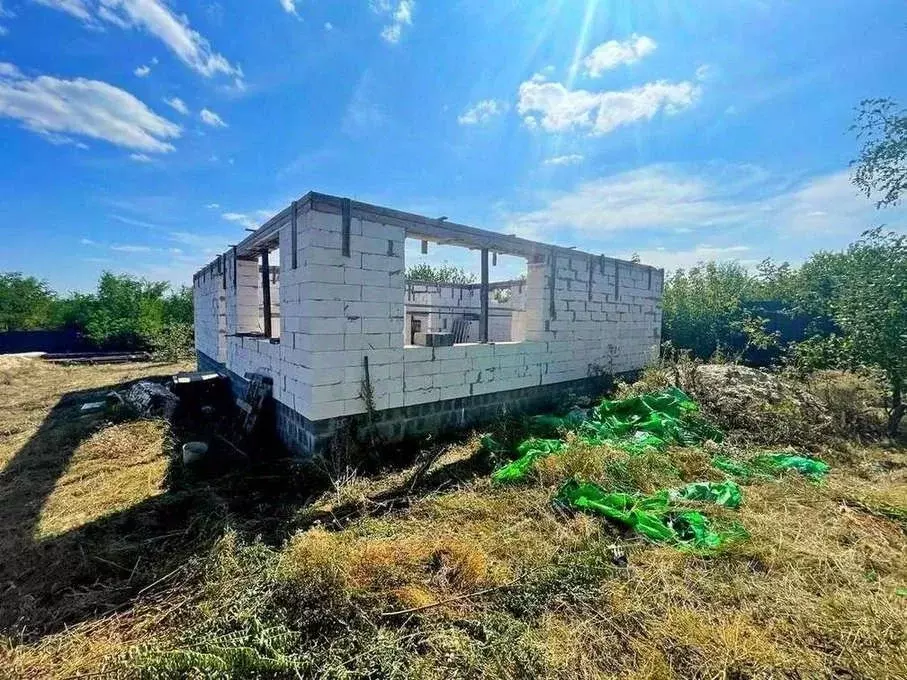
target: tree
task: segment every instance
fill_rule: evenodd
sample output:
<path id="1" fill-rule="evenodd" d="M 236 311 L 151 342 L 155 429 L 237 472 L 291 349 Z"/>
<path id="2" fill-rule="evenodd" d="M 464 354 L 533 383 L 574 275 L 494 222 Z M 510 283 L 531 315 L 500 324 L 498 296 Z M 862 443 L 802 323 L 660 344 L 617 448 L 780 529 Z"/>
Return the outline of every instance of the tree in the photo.
<path id="1" fill-rule="evenodd" d="M 861 102 L 856 120 L 851 129 L 856 131 L 857 138 L 864 143 L 859 156 L 851 165 L 855 167 L 853 181 L 867 197 L 877 194 L 879 198 L 876 204 L 878 208 L 897 205 L 907 187 L 907 111 L 898 108 L 894 101 L 887 99 L 868 99 Z"/>
<path id="2" fill-rule="evenodd" d="M 116 275 L 105 271 L 100 278 L 97 292 L 92 301 L 85 328 L 90 338 L 99 345 L 142 348 L 147 344 L 145 340 L 161 330 L 164 318 L 164 307 L 163 296 L 169 286 L 163 282 L 151 282 L 127 275 Z"/>
<path id="3" fill-rule="evenodd" d="M 179 289 L 173 292 L 163 300 L 163 310 L 164 324 L 166 325 L 179 323 L 184 324 L 192 324 L 194 321 L 194 315 L 193 308 L 194 302 L 192 289 L 186 286 L 181 286 Z"/>
<path id="4" fill-rule="evenodd" d="M 705 359 L 709 358 L 720 348 L 743 345 L 745 341 L 739 327 L 745 316 L 741 303 L 750 297 L 755 281 L 743 266 L 735 262 L 718 263 L 709 262 L 694 266 L 688 270 L 679 270 L 667 278 L 663 302 L 663 338 L 679 348 L 690 349 L 695 356 Z"/>
<path id="5" fill-rule="evenodd" d="M 46 283 L 34 277 L 26 277 L 17 272 L 0 274 L 0 331 L 27 330 L 46 328 L 50 325 L 51 314 L 56 296 Z"/>
<path id="6" fill-rule="evenodd" d="M 893 437 L 897 435 L 900 423 L 905 413 L 904 390 L 907 383 L 907 236 L 884 232 L 878 228 L 865 233 L 861 239 L 849 247 L 846 253 L 847 260 L 834 296 L 832 306 L 835 320 L 847 338 L 855 358 L 884 372 L 890 387 L 888 434 Z"/>
<path id="7" fill-rule="evenodd" d="M 476 282 L 477 278 L 474 273 L 466 271 L 465 269 L 446 264 L 435 266 L 422 263 L 409 268 L 406 272 L 406 279 L 409 281 L 415 281 L 431 283 L 463 284 L 472 284 Z"/>

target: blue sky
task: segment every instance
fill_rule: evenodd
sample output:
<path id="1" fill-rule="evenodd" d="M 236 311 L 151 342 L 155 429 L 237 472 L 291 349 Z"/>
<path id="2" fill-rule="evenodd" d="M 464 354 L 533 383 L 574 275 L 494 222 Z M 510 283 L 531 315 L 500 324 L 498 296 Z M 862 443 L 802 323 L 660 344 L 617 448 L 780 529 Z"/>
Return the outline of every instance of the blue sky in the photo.
<path id="1" fill-rule="evenodd" d="M 904 209 L 877 210 L 849 184 L 848 164 L 858 151 L 848 127 L 860 99 L 885 95 L 907 103 L 907 9 L 901 0 L 694 1 L 538 0 L 345 0 L 0 0 L 0 271 L 18 270 L 45 278 L 58 290 L 89 289 L 104 268 L 187 284 L 196 269 L 294 198 L 314 189 L 609 255 L 639 254 L 643 261 L 671 269 L 705 259 L 802 259 L 815 248 L 840 248 L 877 223 L 904 229 Z M 433 247 L 428 259 L 477 268 L 477 253 Z M 501 258 L 494 279 L 517 273 L 519 261 Z M 414 246 L 407 249 L 408 265 L 422 259 Z"/>

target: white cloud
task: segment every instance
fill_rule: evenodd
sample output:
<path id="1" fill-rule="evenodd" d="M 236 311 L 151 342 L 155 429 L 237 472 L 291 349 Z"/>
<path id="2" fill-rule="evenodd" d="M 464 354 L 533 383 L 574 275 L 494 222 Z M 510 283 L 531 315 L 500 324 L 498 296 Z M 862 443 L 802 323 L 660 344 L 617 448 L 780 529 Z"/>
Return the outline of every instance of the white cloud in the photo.
<path id="1" fill-rule="evenodd" d="M 462 125 L 469 125 L 482 124 L 503 113 L 507 110 L 507 103 L 493 99 L 481 100 L 458 117 L 458 122 Z"/>
<path id="2" fill-rule="evenodd" d="M 644 249 L 635 251 L 618 253 L 618 258 L 629 259 L 633 254 L 637 255 L 642 263 L 652 266 L 662 268 L 669 272 L 675 271 L 679 269 L 688 269 L 700 263 L 712 261 L 723 262 L 736 261 L 745 266 L 753 266 L 759 263 L 762 258 L 753 256 L 752 248 L 744 245 L 718 246 L 706 244 L 700 244 L 691 249 L 675 250 L 664 248 Z"/>
<path id="3" fill-rule="evenodd" d="M 186 104 L 179 97 L 173 97 L 168 99 L 164 99 L 165 103 L 178 112 L 183 115 L 189 115 L 189 110 Z"/>
<path id="4" fill-rule="evenodd" d="M 297 0 L 279 0 L 281 6 L 285 12 L 293 14 L 297 13 L 295 4 Z"/>
<path id="5" fill-rule="evenodd" d="M 92 245 L 96 245 L 98 244 L 94 241 L 90 239 L 86 238 L 82 238 L 80 241 L 81 245 L 92 246 Z"/>
<path id="6" fill-rule="evenodd" d="M 580 163 L 584 160 L 584 156 L 580 154 L 569 154 L 548 158 L 543 161 L 543 165 L 550 166 L 562 166 L 575 165 Z"/>
<path id="7" fill-rule="evenodd" d="M 644 231 L 678 235 L 707 230 L 728 236 L 736 229 L 738 234 L 749 234 L 760 246 L 771 234 L 781 240 L 808 237 L 815 247 L 815 236 L 852 238 L 880 221 L 874 206 L 856 191 L 846 170 L 791 183 L 787 178 L 774 176 L 757 167 L 714 164 L 698 168 L 679 165 L 654 165 L 584 181 L 569 190 L 539 197 L 539 207 L 505 214 L 509 229 L 524 236 L 584 247 L 606 246 L 617 232 Z M 895 226 L 907 224 L 907 209 L 887 213 L 889 224 Z"/>
<path id="8" fill-rule="evenodd" d="M 218 254 L 224 251 L 227 243 L 235 242 L 236 238 L 235 233 L 210 234 L 200 234 L 196 232 L 170 232 L 169 238 L 189 249 L 191 253 L 205 259 L 212 255 Z"/>
<path id="9" fill-rule="evenodd" d="M 594 92 L 583 90 L 571 90 L 560 83 L 549 82 L 538 74 L 520 85 L 517 110 L 524 118 L 525 124 L 531 128 L 539 127 L 549 132 L 562 132 L 574 129 L 586 130 L 593 135 L 604 135 L 621 126 L 652 118 L 660 111 L 670 114 L 676 113 L 692 105 L 700 95 L 700 87 L 690 82 L 671 83 L 664 81 L 651 82 L 631 90 Z"/>
<path id="10" fill-rule="evenodd" d="M 46 141 L 54 145 L 63 146 L 73 146 L 77 148 L 85 150 L 89 148 L 87 145 L 68 136 L 52 132 L 45 132 L 41 134 Z"/>
<path id="11" fill-rule="evenodd" d="M 154 249 L 152 247 L 141 245 L 111 245 L 109 250 L 126 253 L 139 253 L 150 252 Z"/>
<path id="12" fill-rule="evenodd" d="M 163 0 L 32 0 L 38 3 L 68 13 L 88 25 L 101 26 L 106 23 L 123 28 L 136 27 L 144 30 L 158 39 L 182 62 L 203 76 L 210 77 L 219 74 L 241 79 L 243 71 L 214 50 L 207 39 L 191 27 L 187 16 L 174 14 Z"/>
<path id="13" fill-rule="evenodd" d="M 657 49 L 657 43 L 651 38 L 634 34 L 627 40 L 623 41 L 611 40 L 599 45 L 584 59 L 583 63 L 585 74 L 591 77 L 598 77 L 604 72 L 615 68 L 623 64 L 634 64 Z"/>
<path id="14" fill-rule="evenodd" d="M 87 0 L 33 0 L 34 2 L 63 11 L 77 18 L 86 22 L 90 22 L 93 20 L 92 13 L 87 4 Z"/>
<path id="15" fill-rule="evenodd" d="M 20 120 L 25 128 L 42 135 L 52 141 L 72 142 L 65 134 L 74 134 L 107 141 L 113 144 L 138 151 L 159 153 L 172 151 L 174 147 L 169 140 L 180 137 L 181 128 L 150 110 L 144 103 L 129 93 L 105 82 L 81 78 L 65 80 L 47 76 L 39 76 L 33 79 L 27 78 L 12 64 L 0 64 L 0 116 Z"/>
<path id="16" fill-rule="evenodd" d="M 252 213 L 244 213 L 228 212 L 222 214 L 222 218 L 227 221 L 239 224 L 244 227 L 254 229 L 258 227 L 277 212 L 273 210 L 259 210 Z"/>
<path id="17" fill-rule="evenodd" d="M 205 108 L 200 111 L 200 120 L 207 125 L 214 127 L 228 127 L 227 125 L 219 115 L 208 109 Z"/>
<path id="18" fill-rule="evenodd" d="M 325 22 L 324 27 L 325 31 L 332 31 L 334 27 L 332 23 L 330 22 Z"/>
<path id="19" fill-rule="evenodd" d="M 388 16 L 391 20 L 382 30 L 381 37 L 389 43 L 394 44 L 398 43 L 402 36 L 403 28 L 412 25 L 412 17 L 415 4 L 414 0 L 398 0 L 394 2 L 390 0 L 371 0 L 370 4 L 373 11 L 378 14 Z"/>
<path id="20" fill-rule="evenodd" d="M 130 154 L 129 158 L 134 161 L 141 163 L 149 163 L 153 161 L 151 157 L 145 154 L 139 153 Z"/>
<path id="21" fill-rule="evenodd" d="M 220 208 L 220 204 L 216 203 L 211 203 L 206 205 L 206 208 L 211 209 L 218 209 Z"/>
<path id="22" fill-rule="evenodd" d="M 815 178 L 789 192 L 780 208 L 780 220 L 789 235 L 822 234 L 855 234 L 885 221 L 893 225 L 904 225 L 906 211 L 902 208 L 885 212 L 884 216 L 874 209 L 874 204 L 858 191 L 851 181 L 850 172 L 846 170 L 840 172 Z"/>
<path id="23" fill-rule="evenodd" d="M 134 74 L 138 77 L 143 78 L 149 76 L 152 70 L 152 67 L 158 64 L 159 60 L 155 57 L 151 59 L 150 64 L 145 64 L 141 65 L 134 70 Z"/>
<path id="24" fill-rule="evenodd" d="M 373 133 L 388 121 L 388 117 L 379 102 L 379 88 L 378 81 L 371 70 L 367 69 L 359 79 L 355 85 L 341 123 L 341 129 L 345 134 L 355 137 L 363 137 Z"/>

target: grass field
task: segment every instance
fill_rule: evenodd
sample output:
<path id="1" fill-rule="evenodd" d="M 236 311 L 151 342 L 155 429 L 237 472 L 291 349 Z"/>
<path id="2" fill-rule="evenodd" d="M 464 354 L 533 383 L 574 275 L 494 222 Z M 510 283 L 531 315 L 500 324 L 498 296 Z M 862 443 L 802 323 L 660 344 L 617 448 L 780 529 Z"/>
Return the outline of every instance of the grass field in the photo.
<path id="1" fill-rule="evenodd" d="M 746 485 L 741 510 L 709 509 L 718 520 L 740 521 L 750 537 L 708 555 L 648 543 L 597 517 L 564 511 L 551 503 L 552 493 L 569 475 L 580 474 L 609 488 L 648 492 L 690 481 L 723 479 L 709 463 L 715 451 L 744 457 L 753 450 L 738 433 L 732 445 L 679 448 L 634 456 L 604 447 L 571 446 L 566 455 L 542 461 L 528 484 L 498 489 L 488 479 L 493 465 L 474 436 L 421 451 L 398 452 L 389 463 L 303 465 L 282 461 L 229 470 L 216 477 L 187 474 L 177 459 L 178 437 L 164 421 L 135 419 L 123 413 L 81 414 L 80 405 L 116 385 L 149 373 L 170 374 L 177 366 L 53 367 L 30 361 L 6 361 L 0 371 L 0 678 L 132 677 L 521 678 L 719 678 L 808 677 L 907 678 L 907 459 L 904 448 L 825 439 L 811 448 L 833 466 L 827 481 L 818 485 L 795 474 Z"/>

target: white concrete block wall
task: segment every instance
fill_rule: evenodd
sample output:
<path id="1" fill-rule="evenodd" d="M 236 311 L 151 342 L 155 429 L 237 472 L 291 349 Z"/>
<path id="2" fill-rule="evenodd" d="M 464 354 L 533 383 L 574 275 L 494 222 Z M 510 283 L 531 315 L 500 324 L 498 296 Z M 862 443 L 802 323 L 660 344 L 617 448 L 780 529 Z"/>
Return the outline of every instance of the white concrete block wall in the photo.
<path id="1" fill-rule="evenodd" d="M 193 290 L 195 340 L 197 349 L 213 359 L 223 363 L 226 359 L 226 293 L 223 283 L 222 265 L 215 264 L 215 266 L 206 268 L 195 277 Z"/>
<path id="2" fill-rule="evenodd" d="M 313 210 L 299 213 L 297 231 L 297 267 L 292 267 L 290 224 L 280 234 L 280 283 L 275 296 L 282 317 L 279 343 L 252 337 L 232 337 L 233 333 L 258 331 L 258 262 L 237 261 L 237 289 L 233 294 L 231 258 L 226 258 L 227 274 L 224 356 L 228 367 L 236 373 L 261 372 L 273 377 L 275 398 L 312 420 L 363 413 L 364 360 L 367 356 L 375 406 L 379 410 L 574 380 L 600 373 L 617 373 L 641 368 L 657 357 L 661 325 L 662 272 L 647 266 L 579 253 L 550 255 L 530 263 L 523 295 L 525 310 L 513 315 L 511 333 L 525 341 L 459 345 L 445 348 L 404 347 L 404 299 L 408 297 L 404 280 L 404 227 L 375 220 L 352 217 L 349 257 L 341 252 L 341 215 Z M 201 351 L 212 348 L 212 323 L 206 320 L 214 296 L 203 281 L 196 284 L 198 346 Z M 438 299 L 453 302 L 453 293 L 438 292 Z M 548 285 L 554 284 L 554 314 Z"/>
<path id="3" fill-rule="evenodd" d="M 281 283 L 280 287 L 281 341 L 256 354 L 246 340 L 235 356 L 246 362 L 269 363 L 269 373 L 275 380 L 275 397 L 312 420 L 364 412 L 367 408 L 361 396 L 364 374 L 364 356 L 368 356 L 375 407 L 381 409 L 402 406 L 403 332 L 403 228 L 353 217 L 351 224 L 350 257 L 341 254 L 341 215 L 311 210 L 299 215 L 297 229 L 297 269 L 292 269 L 291 236 L 289 224 L 281 233 Z"/>
<path id="4" fill-rule="evenodd" d="M 231 253 L 226 257 L 228 273 L 227 280 L 226 315 L 227 336 L 239 333 L 258 333 L 262 332 L 260 312 L 260 295 L 259 264 L 257 260 L 235 259 Z"/>

